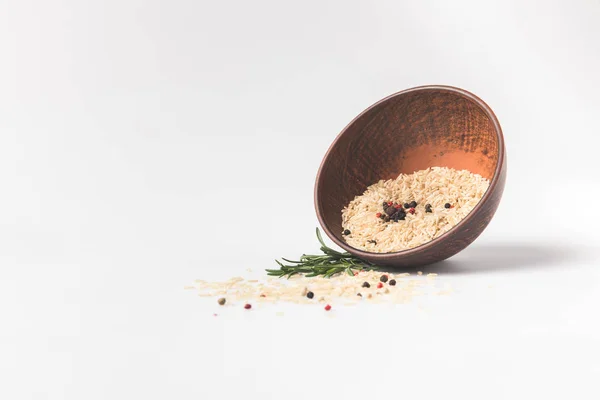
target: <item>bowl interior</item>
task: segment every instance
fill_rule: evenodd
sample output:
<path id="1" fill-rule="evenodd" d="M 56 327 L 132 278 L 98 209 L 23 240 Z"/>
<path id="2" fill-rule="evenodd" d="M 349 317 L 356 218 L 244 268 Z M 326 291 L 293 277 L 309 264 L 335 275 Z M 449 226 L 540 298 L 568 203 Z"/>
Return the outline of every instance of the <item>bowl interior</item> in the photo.
<path id="1" fill-rule="evenodd" d="M 361 114 L 346 127 L 333 143 L 324 159 L 317 177 L 315 202 L 321 221 L 328 231 L 342 242 L 341 211 L 354 197 L 363 193 L 367 187 L 381 179 L 394 179 L 401 173 L 409 173 L 435 166 L 469 170 L 491 180 L 498 164 L 499 149 L 501 145 L 493 115 L 484 103 L 471 94 L 459 89 L 443 87 L 427 87 L 412 89 L 393 95 L 377 103 Z"/>

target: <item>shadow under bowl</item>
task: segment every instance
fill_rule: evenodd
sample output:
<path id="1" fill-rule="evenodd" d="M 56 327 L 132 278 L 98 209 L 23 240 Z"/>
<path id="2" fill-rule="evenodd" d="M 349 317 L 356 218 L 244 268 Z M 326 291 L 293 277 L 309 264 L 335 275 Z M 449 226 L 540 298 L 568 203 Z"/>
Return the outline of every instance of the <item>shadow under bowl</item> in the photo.
<path id="1" fill-rule="evenodd" d="M 318 219 L 326 234 L 339 246 L 354 255 L 378 265 L 401 267 L 425 265 L 443 260 L 463 250 L 479 236 L 489 223 L 497 208 L 503 192 L 506 176 L 506 153 L 501 127 L 491 108 L 476 96 L 462 89 L 446 86 L 422 86 L 401 91 L 383 99 L 367 109 L 346 126 L 333 142 L 326 154 L 318 171 L 315 186 L 315 206 Z M 376 253 L 360 250 L 347 245 L 342 236 L 342 210 L 353 199 L 379 180 L 396 179 L 400 173 L 408 174 L 434 166 L 469 170 L 490 180 L 489 188 L 475 208 L 467 216 L 448 232 L 418 247 L 393 253 Z"/>

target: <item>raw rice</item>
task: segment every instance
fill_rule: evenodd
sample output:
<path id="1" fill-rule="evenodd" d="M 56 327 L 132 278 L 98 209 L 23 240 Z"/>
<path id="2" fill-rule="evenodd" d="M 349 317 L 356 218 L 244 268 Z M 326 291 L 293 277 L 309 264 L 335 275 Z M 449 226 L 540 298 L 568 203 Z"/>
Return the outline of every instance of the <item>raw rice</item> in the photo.
<path id="1" fill-rule="evenodd" d="M 368 187 L 362 195 L 356 197 L 342 211 L 342 228 L 352 233 L 343 236 L 346 242 L 353 247 L 371 252 L 384 253 L 406 250 L 426 243 L 448 231 L 466 217 L 481 199 L 489 186 L 489 181 L 481 176 L 466 170 L 459 170 L 443 167 L 434 167 L 408 174 L 401 174 L 398 178 L 385 181 L 382 180 Z M 375 215 L 382 210 L 382 202 L 387 201 L 403 203 L 414 201 L 418 202 L 414 214 L 406 213 L 406 219 L 396 222 L 386 222 Z M 432 204 L 432 213 L 425 213 L 425 204 Z M 444 208 L 445 203 L 450 203 L 453 208 Z"/>
<path id="2" fill-rule="evenodd" d="M 256 305 L 278 303 L 314 304 L 326 303 L 335 304 L 356 304 L 362 302 L 401 304 L 410 302 L 415 298 L 449 288 L 441 288 L 436 282 L 437 278 L 432 275 L 430 280 L 418 277 L 411 277 L 409 273 L 394 274 L 389 272 L 385 272 L 389 279 L 396 279 L 396 285 L 391 287 L 386 284 L 381 288 L 377 288 L 382 272 L 374 271 L 359 271 L 356 276 L 350 276 L 344 273 L 336 275 L 331 278 L 325 278 L 321 276 L 307 278 L 301 275 L 295 275 L 288 279 L 270 277 L 265 280 L 245 279 L 237 277 L 223 282 L 209 282 L 197 279 L 195 285 L 185 287 L 196 289 L 199 296 L 204 297 L 225 298 L 226 302 L 221 307 L 237 307 L 246 303 Z M 308 291 L 312 291 L 315 297 L 311 299 L 306 296 Z M 370 282 L 370 287 L 362 287 L 363 282 Z"/>

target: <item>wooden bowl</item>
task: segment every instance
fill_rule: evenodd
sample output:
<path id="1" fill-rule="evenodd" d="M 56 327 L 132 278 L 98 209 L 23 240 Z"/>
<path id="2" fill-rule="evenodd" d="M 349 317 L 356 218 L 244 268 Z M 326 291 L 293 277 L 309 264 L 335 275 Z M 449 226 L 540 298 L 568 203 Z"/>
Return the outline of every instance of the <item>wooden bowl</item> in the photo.
<path id="1" fill-rule="evenodd" d="M 317 174 L 315 189 L 315 205 L 319 222 L 328 236 L 338 245 L 350 253 L 378 265 L 405 267 L 428 264 L 446 259 L 463 250 L 479 236 L 493 217 L 502 196 L 506 177 L 506 160 L 504 140 L 499 122 L 490 107 L 476 96 L 462 89 L 446 86 L 422 86 L 398 92 L 376 103 L 357 116 L 336 138 L 325 155 Z M 412 249 L 390 253 L 373 253 L 351 247 L 342 239 L 341 211 L 354 197 L 363 193 L 367 187 L 380 180 L 394 179 L 401 173 L 410 173 L 433 166 L 441 166 L 468 170 L 490 179 L 490 186 L 481 200 L 466 218 L 449 231 L 431 241 Z"/>

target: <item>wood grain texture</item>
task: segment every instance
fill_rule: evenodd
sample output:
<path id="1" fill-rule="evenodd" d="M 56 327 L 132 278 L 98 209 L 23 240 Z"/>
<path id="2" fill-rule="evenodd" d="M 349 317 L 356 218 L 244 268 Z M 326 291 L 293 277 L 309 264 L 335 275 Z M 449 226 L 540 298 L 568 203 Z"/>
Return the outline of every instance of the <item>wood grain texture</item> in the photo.
<path id="1" fill-rule="evenodd" d="M 317 175 L 315 186 L 315 205 L 318 219 L 327 235 L 337 244 L 354 255 L 380 265 L 400 267 L 424 265 L 443 260 L 464 249 L 478 237 L 488 224 L 496 211 L 502 195 L 506 178 L 506 155 L 503 136 L 499 122 L 491 109 L 479 98 L 464 90 L 447 86 L 423 86 L 396 93 L 371 106 L 352 121 L 337 137 L 325 155 Z M 354 197 L 363 193 L 367 187 L 381 179 L 394 179 L 401 173 L 410 173 L 433 166 L 438 166 L 469 170 L 491 180 L 490 187 L 480 202 L 468 216 L 447 233 L 419 247 L 395 253 L 370 253 L 350 247 L 342 238 L 341 211 Z"/>

